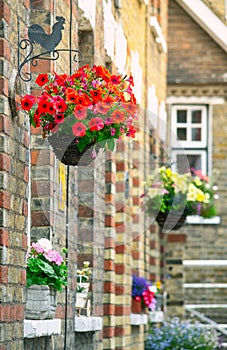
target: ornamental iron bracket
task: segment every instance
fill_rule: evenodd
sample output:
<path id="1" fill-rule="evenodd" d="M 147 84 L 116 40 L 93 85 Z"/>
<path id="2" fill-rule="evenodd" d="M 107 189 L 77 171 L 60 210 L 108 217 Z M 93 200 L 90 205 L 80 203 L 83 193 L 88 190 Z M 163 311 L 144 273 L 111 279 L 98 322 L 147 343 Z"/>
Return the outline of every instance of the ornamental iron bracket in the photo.
<path id="1" fill-rule="evenodd" d="M 18 74 L 21 79 L 26 82 L 31 81 L 32 77 L 32 73 L 27 71 L 23 70 L 25 65 L 30 62 L 33 67 L 38 66 L 38 60 L 47 60 L 56 61 L 60 56 L 60 52 L 68 52 L 70 55 L 70 61 L 72 60 L 77 64 L 81 61 L 82 57 L 82 53 L 78 50 L 74 49 L 56 49 L 57 45 L 59 44 L 62 39 L 62 30 L 64 30 L 65 18 L 60 16 L 56 17 L 57 22 L 53 25 L 51 34 L 47 34 L 42 27 L 38 24 L 34 24 L 28 27 L 28 39 L 18 40 Z M 47 51 L 38 54 L 34 54 L 34 45 L 38 44 Z M 26 50 L 27 54 L 24 60 L 20 63 L 20 50 Z M 70 64 L 71 67 L 71 61 Z"/>

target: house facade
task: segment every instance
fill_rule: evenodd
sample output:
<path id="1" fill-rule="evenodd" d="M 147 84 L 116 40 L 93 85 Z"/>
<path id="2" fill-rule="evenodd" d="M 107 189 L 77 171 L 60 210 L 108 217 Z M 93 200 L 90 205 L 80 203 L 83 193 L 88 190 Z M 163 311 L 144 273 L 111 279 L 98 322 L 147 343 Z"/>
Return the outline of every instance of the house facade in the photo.
<path id="1" fill-rule="evenodd" d="M 131 304 L 132 275 L 145 276 L 150 282 L 162 278 L 161 242 L 158 228 L 144 212 L 141 207 L 141 195 L 143 191 L 143 183 L 152 168 L 156 167 L 163 159 L 162 146 L 165 142 L 166 108 L 165 110 L 167 55 L 167 1 L 144 1 L 140 0 L 126 1 L 95 0 L 89 1 L 19 1 L 13 2 L 4 1 L 1 5 L 2 22 L 1 41 L 1 169 L 1 231 L 0 248 L 1 264 L 0 269 L 1 295 L 0 316 L 1 328 L 0 349 L 121 349 L 143 348 L 147 330 L 147 315 L 132 317 Z M 38 73 L 56 72 L 69 74 L 77 68 L 77 64 L 68 53 L 68 49 L 78 49 L 83 53 L 79 65 L 105 65 L 113 74 L 118 73 L 134 77 L 134 93 L 140 108 L 136 137 L 132 141 L 120 140 L 113 151 L 102 151 L 90 166 L 66 166 L 59 162 L 39 128 L 30 127 L 28 118 L 19 107 L 20 96 L 29 93 L 36 93 L 35 79 Z M 55 320 L 37 321 L 26 319 L 24 315 L 26 300 L 26 256 L 28 245 L 41 238 L 48 238 L 57 250 L 68 248 L 68 285 L 64 293 L 59 293 Z M 58 60 L 39 60 L 37 66 L 34 61 L 24 64 L 30 48 L 22 40 L 27 38 L 28 27 L 34 24 L 41 25 L 46 35 L 51 35 L 57 15 L 64 17 L 65 21 L 59 46 L 63 51 Z M 76 308 L 76 270 L 82 266 L 83 261 L 89 261 L 92 269 L 91 313 L 78 316 Z M 34 54 L 39 54 L 42 48 L 34 44 Z"/>
<path id="2" fill-rule="evenodd" d="M 174 235 L 171 231 L 168 236 L 167 273 L 166 287 L 169 295 L 169 314 L 185 314 L 186 310 L 191 314 L 197 311 L 217 322 L 226 324 L 226 281 L 225 277 L 226 265 L 226 251 L 225 242 L 226 220 L 226 142 L 227 138 L 226 131 L 227 106 L 226 102 L 227 92 L 226 78 L 227 66 L 226 53 L 227 49 L 226 42 L 227 31 L 226 22 L 226 3 L 222 1 L 196 1 L 196 7 L 193 2 L 170 0 L 168 10 L 168 63 L 167 86 L 167 103 L 169 128 L 168 142 L 173 161 L 173 167 L 177 168 L 182 171 L 191 167 L 199 169 L 210 177 L 218 187 L 219 198 L 216 202 L 217 212 L 217 217 L 206 220 L 198 220 L 191 218 L 178 234 Z"/>

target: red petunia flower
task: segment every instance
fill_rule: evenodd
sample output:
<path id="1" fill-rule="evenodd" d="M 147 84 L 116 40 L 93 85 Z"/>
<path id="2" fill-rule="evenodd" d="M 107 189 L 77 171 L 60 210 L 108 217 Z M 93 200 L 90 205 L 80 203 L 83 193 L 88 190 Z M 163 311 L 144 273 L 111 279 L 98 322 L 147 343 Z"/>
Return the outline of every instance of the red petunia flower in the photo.
<path id="1" fill-rule="evenodd" d="M 87 108 L 82 105 L 80 105 L 80 104 L 76 106 L 74 110 L 74 114 L 77 119 L 82 120 L 86 118 L 87 114 Z"/>
<path id="2" fill-rule="evenodd" d="M 106 115 L 108 112 L 110 107 L 108 106 L 110 105 L 100 102 L 99 101 L 96 105 L 96 111 L 101 114 L 104 115 Z"/>
<path id="3" fill-rule="evenodd" d="M 91 118 L 91 119 L 88 124 L 91 131 L 93 131 L 98 130 L 96 131 L 103 129 L 105 124 L 104 123 L 103 119 L 98 117 L 94 117 L 96 118 Z"/>
<path id="4" fill-rule="evenodd" d="M 52 115 L 54 115 L 56 113 L 56 109 L 55 109 L 53 104 L 51 102 L 49 105 L 49 109 L 48 113 Z"/>
<path id="5" fill-rule="evenodd" d="M 103 103 L 104 103 L 109 106 L 110 106 L 115 102 L 114 98 L 110 97 L 112 96 L 107 96 L 107 97 L 103 99 Z"/>
<path id="6" fill-rule="evenodd" d="M 129 125 L 128 130 L 126 134 L 126 136 L 133 138 L 135 138 L 136 129 L 133 125 Z"/>
<path id="7" fill-rule="evenodd" d="M 24 110 L 29 111 L 36 102 L 36 98 L 34 96 L 30 95 L 27 95 L 21 98 L 21 108 Z"/>
<path id="8" fill-rule="evenodd" d="M 90 92 L 93 102 L 95 103 L 102 100 L 102 94 L 100 90 L 96 89 L 97 90 L 91 90 Z"/>
<path id="9" fill-rule="evenodd" d="M 104 81 L 109 82 L 110 78 L 110 74 L 108 70 L 105 67 L 101 66 L 94 66 L 93 69 L 99 77 L 101 77 Z"/>
<path id="10" fill-rule="evenodd" d="M 133 104 L 129 102 L 130 103 L 125 103 L 122 105 L 123 107 L 126 111 L 128 113 L 133 116 L 135 116 L 137 114 L 138 110 L 138 109 L 137 105 Z"/>
<path id="11" fill-rule="evenodd" d="M 64 114 L 63 113 L 59 113 L 55 115 L 54 118 L 56 124 L 60 124 L 64 122 Z"/>
<path id="12" fill-rule="evenodd" d="M 54 101 L 54 106 L 57 112 L 63 113 L 67 109 L 67 105 L 63 98 L 59 99 L 61 100 Z"/>
<path id="13" fill-rule="evenodd" d="M 77 137 L 81 137 L 85 136 L 86 132 L 86 126 L 81 122 L 77 122 L 73 125 L 72 130 L 73 134 Z"/>
<path id="14" fill-rule="evenodd" d="M 112 114 L 112 117 L 115 123 L 121 124 L 122 123 L 125 121 L 125 115 L 123 111 L 119 110 L 115 110 Z"/>
<path id="15" fill-rule="evenodd" d="M 48 78 L 48 74 L 46 73 L 42 74 L 39 74 L 36 79 L 35 82 L 38 84 L 36 85 L 42 86 L 46 84 L 49 80 Z"/>
<path id="16" fill-rule="evenodd" d="M 78 95 L 76 91 L 72 89 L 69 89 L 74 91 L 66 91 L 66 101 L 72 103 L 76 103 L 77 101 Z"/>
<path id="17" fill-rule="evenodd" d="M 41 114 L 48 114 L 50 110 L 50 105 L 51 105 L 49 101 L 45 100 L 40 100 L 38 104 L 39 112 Z"/>
<path id="18" fill-rule="evenodd" d="M 115 85 L 116 84 L 117 85 L 121 83 L 122 79 L 120 76 L 116 75 L 111 75 L 110 78 L 110 82 Z"/>

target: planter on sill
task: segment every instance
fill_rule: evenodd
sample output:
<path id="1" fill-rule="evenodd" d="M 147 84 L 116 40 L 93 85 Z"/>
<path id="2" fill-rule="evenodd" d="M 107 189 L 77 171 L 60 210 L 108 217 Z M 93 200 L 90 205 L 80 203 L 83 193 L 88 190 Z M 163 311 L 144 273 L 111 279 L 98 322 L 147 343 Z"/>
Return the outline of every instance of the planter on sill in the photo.
<path id="1" fill-rule="evenodd" d="M 40 320 L 49 319 L 53 319 L 55 315 L 56 308 L 57 302 L 57 291 L 51 287 L 44 285 L 31 285 L 27 290 L 26 301 L 25 314 L 25 318 L 28 319 Z"/>
<path id="2" fill-rule="evenodd" d="M 141 301 L 138 301 L 134 299 L 132 299 L 131 304 L 131 312 L 134 314 L 146 314 L 147 312 L 147 308 L 143 305 Z"/>

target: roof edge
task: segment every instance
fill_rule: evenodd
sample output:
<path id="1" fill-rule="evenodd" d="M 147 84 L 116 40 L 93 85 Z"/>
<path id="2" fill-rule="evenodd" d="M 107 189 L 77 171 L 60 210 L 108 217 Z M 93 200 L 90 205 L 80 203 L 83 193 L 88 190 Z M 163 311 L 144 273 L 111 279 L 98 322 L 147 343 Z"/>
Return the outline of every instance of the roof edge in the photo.
<path id="1" fill-rule="evenodd" d="M 175 0 L 201 27 L 219 44 L 226 53 L 227 51 L 227 44 L 226 40 L 227 36 L 227 27 L 220 19 L 203 1 L 199 0 Z"/>

